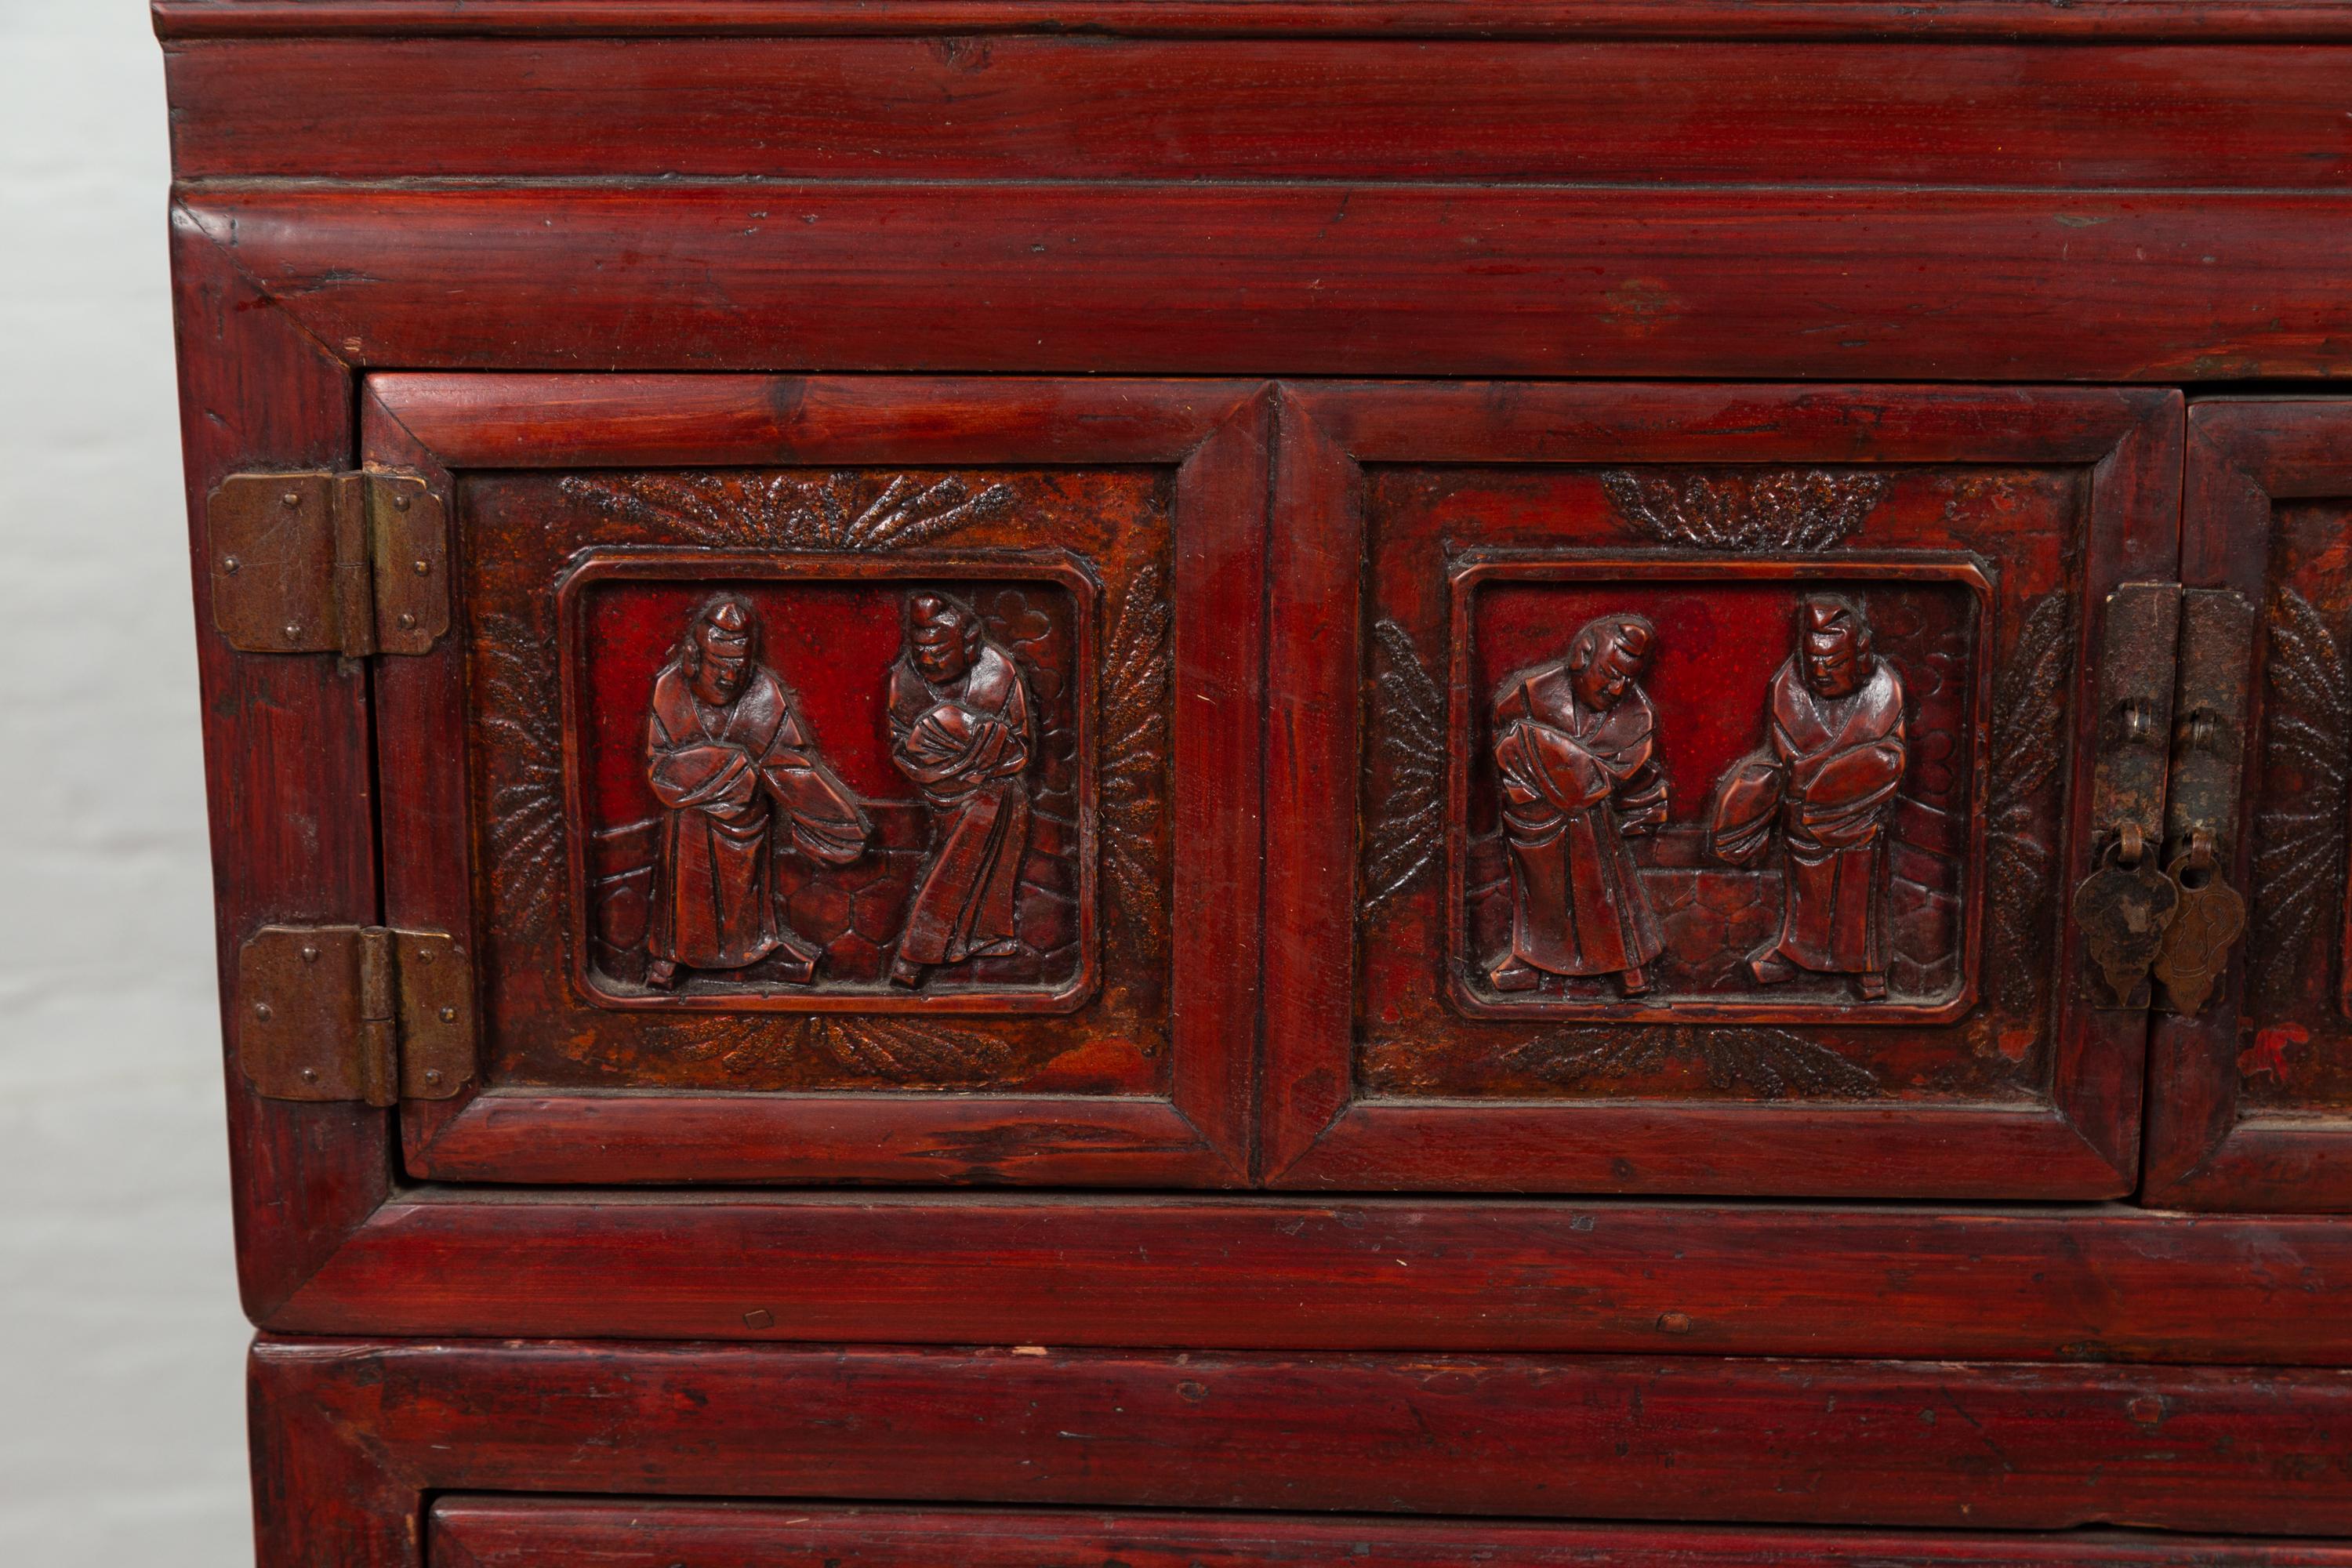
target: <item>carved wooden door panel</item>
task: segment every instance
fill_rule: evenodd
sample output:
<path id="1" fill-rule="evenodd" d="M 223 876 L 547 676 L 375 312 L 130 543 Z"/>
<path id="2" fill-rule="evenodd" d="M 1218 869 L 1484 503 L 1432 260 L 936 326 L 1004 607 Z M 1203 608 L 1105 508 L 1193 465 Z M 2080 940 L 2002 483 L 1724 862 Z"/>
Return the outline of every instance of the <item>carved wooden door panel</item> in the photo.
<path id="1" fill-rule="evenodd" d="M 385 374 L 369 381 L 364 430 L 370 463 L 418 473 L 450 500 L 455 625 L 424 657 L 383 658 L 376 683 L 386 910 L 392 927 L 451 932 L 473 954 L 480 1014 L 479 1077 L 456 1098 L 407 1100 L 402 1124 L 407 1169 L 436 1180 L 579 1183 L 730 1180 L 1218 1184 L 1244 1180 L 1256 896 L 1256 727 L 1267 397 L 1248 384 Z"/>
<path id="2" fill-rule="evenodd" d="M 2097 982 L 2066 896 L 2094 868 L 2093 777 L 2102 733 L 2089 639 L 2124 636 L 2115 670 L 2130 669 L 2132 616 L 2107 605 L 2120 584 L 2174 576 L 2180 400 L 2167 392 L 1494 384 L 1298 388 L 1283 404 L 1273 552 L 1265 1163 L 1280 1185 L 1964 1197 L 2116 1196 L 2134 1185 L 2147 1020 Z"/>
<path id="3" fill-rule="evenodd" d="M 2237 895 L 2245 929 L 2208 1006 L 2161 1019 L 2152 1054 L 2146 1198 L 2176 1206 L 2296 1211 L 2352 1208 L 2352 936 L 2347 880 L 2347 783 L 2352 776 L 2352 405 L 2341 400 L 2217 399 L 2189 409 L 2182 565 L 2184 584 L 2221 601 L 2212 651 L 2220 689 L 2242 696 L 2176 745 L 2176 753 L 2202 752 L 2224 790 L 2214 816 L 2214 879 Z M 2176 763 L 2174 816 L 2185 808 Z"/>

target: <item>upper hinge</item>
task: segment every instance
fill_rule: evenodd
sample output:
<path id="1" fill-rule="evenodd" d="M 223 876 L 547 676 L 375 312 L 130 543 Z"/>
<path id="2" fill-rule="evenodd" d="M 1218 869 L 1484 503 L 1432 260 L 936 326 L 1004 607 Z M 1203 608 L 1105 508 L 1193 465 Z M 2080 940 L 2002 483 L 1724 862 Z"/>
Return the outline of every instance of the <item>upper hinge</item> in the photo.
<path id="1" fill-rule="evenodd" d="M 215 623 L 233 647 L 257 653 L 424 654 L 446 632 L 450 620 L 446 507 L 424 479 L 412 475 L 366 469 L 359 472 L 250 473 L 229 476 L 208 500 L 210 565 Z"/>
<path id="2" fill-rule="evenodd" d="M 469 960 L 454 938 L 445 933 L 355 926 L 271 927 L 257 931 L 241 949 L 236 998 L 238 1058 L 244 1076 L 264 1098 L 317 1101 L 358 1101 L 386 1108 L 404 1099 L 447 1099 L 456 1095 L 475 1074 L 475 1008 Z"/>

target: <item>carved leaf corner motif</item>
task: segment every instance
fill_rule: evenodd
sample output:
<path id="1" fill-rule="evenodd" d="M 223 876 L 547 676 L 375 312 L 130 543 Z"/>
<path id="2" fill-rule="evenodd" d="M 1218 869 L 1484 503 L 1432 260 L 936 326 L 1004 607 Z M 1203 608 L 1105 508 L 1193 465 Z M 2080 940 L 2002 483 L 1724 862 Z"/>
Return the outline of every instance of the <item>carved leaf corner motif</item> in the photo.
<path id="1" fill-rule="evenodd" d="M 1155 563 L 1139 571 L 1122 595 L 1107 638 L 1103 676 L 1100 811 L 1106 877 L 1123 908 L 1156 942 L 1165 929 L 1165 908 L 1155 873 L 1153 847 L 1162 830 L 1162 782 L 1168 749 L 1167 701 L 1172 673 L 1172 616 L 1162 571 Z"/>
<path id="2" fill-rule="evenodd" d="M 2255 961 L 2260 995 L 2280 998 L 2294 982 L 2313 936 L 2338 906 L 2346 878 L 2345 807 L 2347 783 L 2352 783 L 2352 680 L 2340 643 L 2314 605 L 2292 589 L 2280 589 L 2270 605 L 2270 651 L 2265 671 L 2272 700 L 2265 724 L 2264 765 L 2273 777 L 2291 775 L 2302 784 L 2256 817 L 2254 930 L 2248 947 Z"/>
<path id="3" fill-rule="evenodd" d="M 896 1084 L 968 1086 L 1002 1079 L 1013 1067 L 1011 1047 L 995 1037 L 930 1022 L 866 1016 L 819 1015 L 804 1018 L 793 1029 L 797 1046 L 825 1050 L 845 1067 Z"/>
<path id="4" fill-rule="evenodd" d="M 2036 959 L 2042 915 L 2054 872 L 2054 850 L 2037 831 L 2038 802 L 2065 754 L 2064 718 L 2074 653 L 2071 601 L 2064 593 L 2052 593 L 2033 601 L 2010 657 L 1996 678 L 1989 763 L 1986 877 L 1992 927 L 1995 994 L 2005 1011 L 2023 1016 L 2034 1013 L 2046 964 Z"/>
<path id="5" fill-rule="evenodd" d="M 1371 656 L 1374 706 L 1370 716 L 1373 754 L 1387 780 L 1387 792 L 1373 803 L 1364 824 L 1362 884 L 1359 912 L 1367 916 L 1410 886 L 1435 862 L 1443 841 L 1443 774 L 1444 752 L 1442 697 L 1403 627 L 1385 618 L 1374 626 Z"/>
<path id="6" fill-rule="evenodd" d="M 666 1027 L 677 1053 L 690 1059 L 715 1059 L 738 1079 L 782 1073 L 816 1052 L 828 1056 L 842 1068 L 897 1085 L 968 1089 L 1000 1082 L 1011 1070 L 1013 1054 L 1005 1043 L 992 1037 L 933 1022 L 861 1016 L 809 1015 L 792 1020 L 756 1016 L 701 1016 L 671 1019 Z"/>
<path id="7" fill-rule="evenodd" d="M 1829 550 L 1859 529 L 1885 492 L 1886 477 L 1875 472 L 1789 468 L 1755 470 L 1658 471 L 1612 470 L 1600 476 L 1604 491 L 1626 521 L 1655 542 L 1683 548 L 1738 552 Z"/>
<path id="8" fill-rule="evenodd" d="M 1591 1026 L 1553 1031 L 1509 1048 L 1504 1055 L 1511 1066 L 1563 1085 L 1600 1084 L 1653 1071 L 1673 1059 L 1693 1060 L 1703 1067 L 1712 1088 L 1724 1092 L 1743 1087 L 1768 1100 L 1822 1099 L 1858 1100 L 1878 1098 L 1885 1092 L 1873 1071 L 1825 1047 L 1779 1028 L 1693 1025 L 1656 1025 L 1633 1026 Z"/>
<path id="9" fill-rule="evenodd" d="M 1010 510 L 1017 499 L 1011 486 L 994 483 L 977 493 L 953 475 L 925 485 L 902 474 L 890 479 L 877 495 L 860 504 L 861 479 L 856 473 L 836 473 L 814 480 L 788 473 L 666 471 L 623 475 L 567 477 L 560 481 L 560 490 L 619 521 L 681 534 L 704 546 L 820 552 L 880 552 L 914 547 Z"/>
<path id="10" fill-rule="evenodd" d="M 488 835 L 493 882 L 503 906 L 502 923 L 515 930 L 535 929 L 554 912 L 564 855 L 561 720 L 553 671 L 532 655 L 544 652 L 547 638 L 516 616 L 484 616 L 476 641 L 483 679 L 480 707 L 482 728 L 500 743 L 506 761 L 488 802 Z"/>

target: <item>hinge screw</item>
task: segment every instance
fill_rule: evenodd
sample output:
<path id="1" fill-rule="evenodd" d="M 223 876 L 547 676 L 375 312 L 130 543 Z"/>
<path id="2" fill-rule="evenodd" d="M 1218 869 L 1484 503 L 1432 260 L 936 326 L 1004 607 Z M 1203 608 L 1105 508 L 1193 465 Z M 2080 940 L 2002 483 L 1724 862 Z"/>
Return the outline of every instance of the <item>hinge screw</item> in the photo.
<path id="1" fill-rule="evenodd" d="M 421 948 L 415 954 L 416 962 L 421 964 L 430 964 L 435 961 L 435 955 L 433 950 L 429 948 Z"/>
<path id="2" fill-rule="evenodd" d="M 222 567 L 224 574 L 233 575 L 241 569 L 241 560 L 232 554 L 224 558 Z"/>
<path id="3" fill-rule="evenodd" d="M 438 1069 L 427 1069 L 424 1076 L 425 1083 L 432 1087 L 438 1087 L 443 1079 L 443 1073 Z"/>
<path id="4" fill-rule="evenodd" d="M 301 957 L 306 963 L 316 963 L 320 956 L 320 950 L 314 946 L 307 946 L 301 949 Z"/>
<path id="5" fill-rule="evenodd" d="M 284 506 L 289 509 L 299 508 L 300 501 L 299 492 L 288 491 L 282 495 L 281 500 Z"/>
<path id="6" fill-rule="evenodd" d="M 297 623 L 289 623 L 283 628 L 284 636 L 289 640 L 299 638 L 302 631 L 300 625 Z"/>
<path id="7" fill-rule="evenodd" d="M 320 1077 L 317 1069 L 310 1068 L 303 1068 L 300 1072 L 300 1076 L 305 1082 L 316 1083 Z"/>
<path id="8" fill-rule="evenodd" d="M 415 574 L 420 576 L 429 575 L 431 568 L 428 560 L 419 559 L 413 563 L 413 568 Z"/>
<path id="9" fill-rule="evenodd" d="M 266 1022 L 270 1020 L 275 1016 L 272 1007 L 266 1002 L 259 1002 L 255 1005 L 254 1012 L 257 1019 Z"/>
<path id="10" fill-rule="evenodd" d="M 398 626 L 404 630 L 414 629 L 416 624 L 416 618 L 415 615 L 410 613 L 403 613 L 397 618 Z"/>
<path id="11" fill-rule="evenodd" d="M 446 1024 L 454 1024 L 457 1017 L 457 1012 L 455 1006 L 445 1006 L 439 1010 L 439 1019 Z"/>
<path id="12" fill-rule="evenodd" d="M 411 499 L 407 494 L 395 492 L 393 498 L 393 505 L 396 510 L 404 511 L 410 509 L 411 503 Z"/>

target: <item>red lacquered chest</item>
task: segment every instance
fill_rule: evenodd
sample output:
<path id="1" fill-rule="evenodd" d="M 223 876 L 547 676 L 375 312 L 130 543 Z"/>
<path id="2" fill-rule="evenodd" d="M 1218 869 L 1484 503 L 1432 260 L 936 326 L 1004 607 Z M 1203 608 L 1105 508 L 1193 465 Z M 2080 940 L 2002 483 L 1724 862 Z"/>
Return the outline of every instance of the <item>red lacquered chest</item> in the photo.
<path id="1" fill-rule="evenodd" d="M 2352 369 L 2352 4 L 1431 0 L 156 0 L 174 123 L 173 244 L 236 1186 L 265 1564 L 1650 1565 L 2352 1563 L 2352 401 L 2329 393 Z"/>

